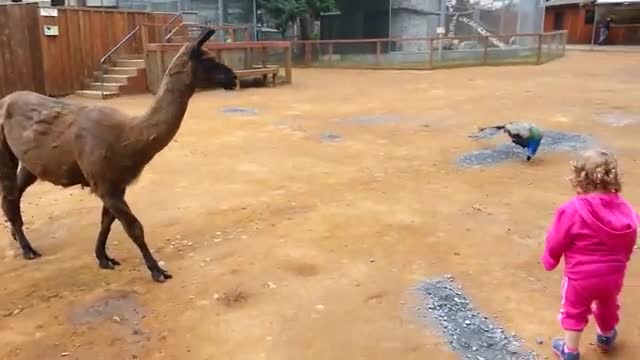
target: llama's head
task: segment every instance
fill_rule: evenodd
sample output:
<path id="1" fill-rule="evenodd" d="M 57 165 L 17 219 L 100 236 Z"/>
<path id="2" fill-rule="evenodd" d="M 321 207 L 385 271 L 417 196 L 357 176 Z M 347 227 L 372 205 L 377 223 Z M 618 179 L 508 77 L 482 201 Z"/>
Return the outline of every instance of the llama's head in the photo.
<path id="1" fill-rule="evenodd" d="M 213 55 L 202 47 L 215 33 L 215 29 L 209 29 L 204 31 L 198 40 L 191 47 L 189 54 L 190 61 L 192 62 L 192 74 L 194 78 L 194 82 L 197 88 L 221 87 L 227 90 L 231 90 L 236 89 L 237 77 L 233 70 L 227 66 L 217 61 Z"/>

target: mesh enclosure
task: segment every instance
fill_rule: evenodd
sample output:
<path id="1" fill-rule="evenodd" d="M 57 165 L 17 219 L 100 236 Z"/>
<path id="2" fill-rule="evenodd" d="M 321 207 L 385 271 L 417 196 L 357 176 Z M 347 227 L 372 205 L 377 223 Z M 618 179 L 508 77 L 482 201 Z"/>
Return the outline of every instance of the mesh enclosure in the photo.
<path id="1" fill-rule="evenodd" d="M 394 0 L 365 2 L 354 0 L 352 4 L 339 12 L 322 16 L 321 42 L 306 45 L 302 43 L 294 47 L 295 61 L 307 64 L 356 67 L 427 68 L 508 63 L 539 63 L 563 53 L 566 36 L 560 33 L 551 36 L 542 36 L 544 9 L 541 0 Z M 363 39 L 358 41 L 344 39 Z"/>

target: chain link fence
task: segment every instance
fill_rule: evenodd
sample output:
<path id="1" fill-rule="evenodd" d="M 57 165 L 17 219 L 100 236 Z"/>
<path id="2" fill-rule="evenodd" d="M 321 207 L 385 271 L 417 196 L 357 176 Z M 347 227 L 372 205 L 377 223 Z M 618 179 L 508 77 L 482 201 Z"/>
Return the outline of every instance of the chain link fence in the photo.
<path id="1" fill-rule="evenodd" d="M 293 42 L 293 61 L 295 65 L 314 67 L 401 69 L 428 69 L 483 65 L 541 64 L 565 55 L 567 31 L 531 34 L 495 35 L 470 35 L 440 38 L 370 39 L 302 41 Z"/>

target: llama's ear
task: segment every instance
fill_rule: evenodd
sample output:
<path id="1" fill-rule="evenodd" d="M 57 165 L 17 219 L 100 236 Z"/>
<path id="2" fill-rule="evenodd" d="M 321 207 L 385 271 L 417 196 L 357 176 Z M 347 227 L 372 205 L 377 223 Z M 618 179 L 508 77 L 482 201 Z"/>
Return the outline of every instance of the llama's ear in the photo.
<path id="1" fill-rule="evenodd" d="M 201 48 L 215 33 L 216 32 L 215 29 L 208 29 L 204 31 L 203 32 L 200 37 L 196 44 L 196 48 Z"/>

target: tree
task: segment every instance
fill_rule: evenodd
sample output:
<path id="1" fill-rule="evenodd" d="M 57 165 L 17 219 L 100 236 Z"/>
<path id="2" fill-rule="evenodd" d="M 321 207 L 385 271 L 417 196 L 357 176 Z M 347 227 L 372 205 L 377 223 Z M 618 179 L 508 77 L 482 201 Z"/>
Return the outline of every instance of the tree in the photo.
<path id="1" fill-rule="evenodd" d="M 335 0 L 258 0 L 258 6 L 268 14 L 273 20 L 277 29 L 284 35 L 289 27 L 291 25 L 298 21 L 300 22 L 301 37 L 304 41 L 311 38 L 311 32 L 313 21 L 319 19 L 320 13 L 322 12 L 335 10 Z"/>

